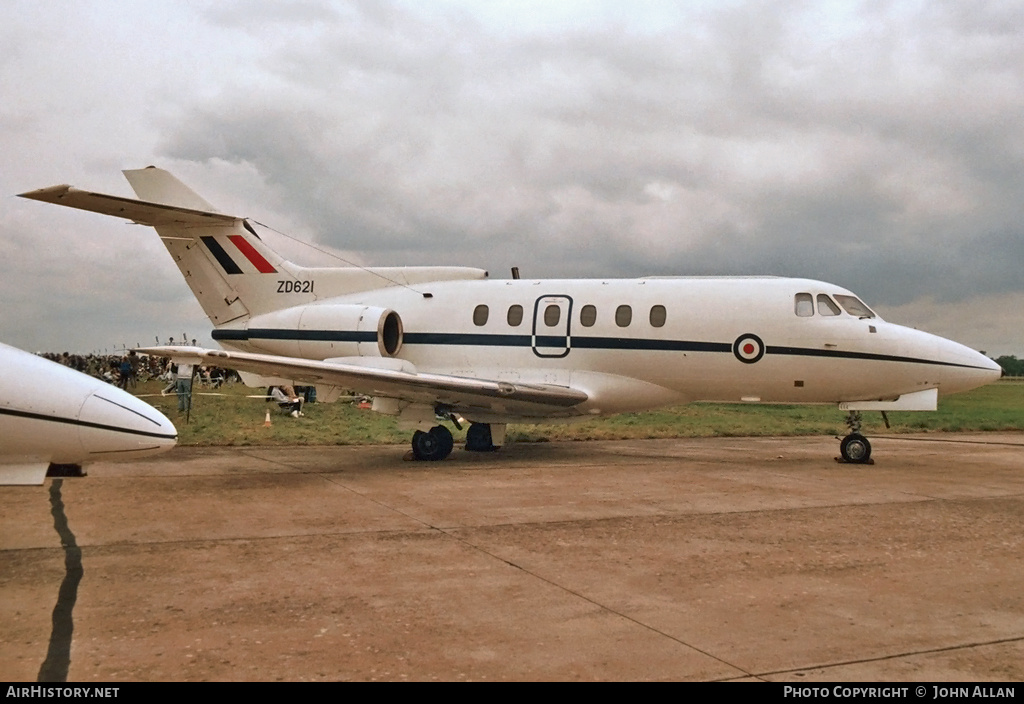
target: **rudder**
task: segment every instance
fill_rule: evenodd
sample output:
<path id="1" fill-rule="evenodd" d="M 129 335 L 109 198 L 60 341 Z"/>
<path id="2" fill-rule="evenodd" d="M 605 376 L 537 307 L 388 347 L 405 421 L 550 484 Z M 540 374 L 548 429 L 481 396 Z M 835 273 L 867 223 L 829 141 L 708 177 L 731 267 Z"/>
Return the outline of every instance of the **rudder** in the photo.
<path id="1" fill-rule="evenodd" d="M 201 226 L 156 225 L 157 232 L 213 325 L 219 326 L 280 307 L 280 301 L 272 299 L 272 293 L 278 285 L 277 278 L 294 279 L 285 261 L 265 244 L 247 222 L 240 218 L 232 221 Z M 152 166 L 141 169 L 122 171 L 139 198 L 143 201 L 213 213 L 218 212 L 215 207 L 167 171 Z M 276 274 L 272 281 L 267 274 Z"/>

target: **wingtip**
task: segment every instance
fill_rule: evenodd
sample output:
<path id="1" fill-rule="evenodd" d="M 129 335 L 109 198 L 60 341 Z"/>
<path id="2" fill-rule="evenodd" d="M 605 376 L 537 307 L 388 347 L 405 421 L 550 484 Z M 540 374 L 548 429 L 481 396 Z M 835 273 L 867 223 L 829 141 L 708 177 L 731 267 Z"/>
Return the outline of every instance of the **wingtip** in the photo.
<path id="1" fill-rule="evenodd" d="M 62 184 L 53 186 L 37 189 L 23 193 L 17 194 L 18 197 L 42 201 L 52 201 L 62 197 L 72 190 L 72 186 L 68 184 Z"/>

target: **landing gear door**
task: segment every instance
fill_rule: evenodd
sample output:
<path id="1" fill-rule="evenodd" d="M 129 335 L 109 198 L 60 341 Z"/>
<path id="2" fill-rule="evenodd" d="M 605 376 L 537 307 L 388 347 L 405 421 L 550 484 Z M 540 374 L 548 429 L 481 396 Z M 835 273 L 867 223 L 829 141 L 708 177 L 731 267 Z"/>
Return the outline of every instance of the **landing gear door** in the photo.
<path id="1" fill-rule="evenodd" d="M 551 295 L 538 298 L 535 304 L 533 319 L 532 338 L 532 349 L 538 357 L 559 358 L 567 356 L 571 348 L 571 337 L 570 333 L 572 308 L 572 299 L 565 295 Z"/>

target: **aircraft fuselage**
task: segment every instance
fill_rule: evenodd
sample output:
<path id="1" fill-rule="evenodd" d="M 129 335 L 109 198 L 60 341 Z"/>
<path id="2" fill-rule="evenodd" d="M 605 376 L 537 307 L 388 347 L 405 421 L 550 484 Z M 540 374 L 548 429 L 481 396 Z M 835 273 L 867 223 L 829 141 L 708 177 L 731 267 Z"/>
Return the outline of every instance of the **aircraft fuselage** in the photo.
<path id="1" fill-rule="evenodd" d="M 885 400 L 935 387 L 942 394 L 966 390 L 999 378 L 1000 368 L 988 358 L 958 343 L 871 317 L 850 314 L 834 298 L 854 294 L 833 284 L 804 279 L 711 277 L 620 280 L 526 280 L 442 281 L 408 287 L 392 286 L 297 306 L 250 319 L 244 326 L 222 328 L 213 334 L 225 346 L 239 350 L 318 360 L 357 357 L 395 357 L 410 362 L 417 371 L 514 382 L 569 386 L 587 392 L 589 399 L 571 410 L 573 415 L 605 414 L 691 401 L 786 403 L 836 403 L 869 400 Z M 337 324 L 330 313 L 360 306 L 393 311 L 401 318 L 401 346 L 390 354 L 378 344 L 377 330 Z"/>

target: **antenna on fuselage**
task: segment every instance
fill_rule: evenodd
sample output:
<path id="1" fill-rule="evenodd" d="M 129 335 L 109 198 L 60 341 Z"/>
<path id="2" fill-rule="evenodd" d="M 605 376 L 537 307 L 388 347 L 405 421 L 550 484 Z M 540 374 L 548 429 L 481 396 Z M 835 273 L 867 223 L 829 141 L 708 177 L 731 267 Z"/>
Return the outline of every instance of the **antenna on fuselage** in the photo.
<path id="1" fill-rule="evenodd" d="M 519 269 L 516 265 L 511 268 L 512 279 L 515 280 L 519 280 L 520 278 L 520 274 Z"/>

